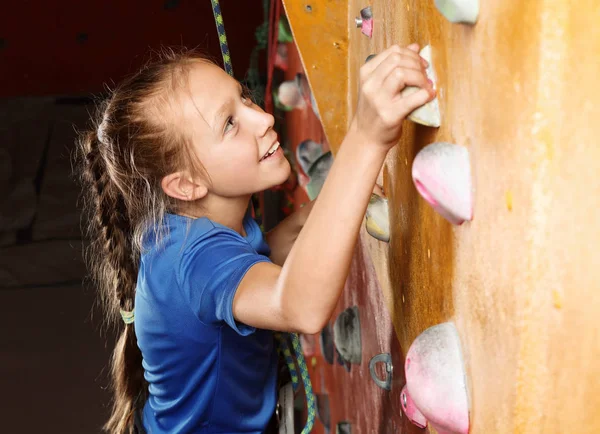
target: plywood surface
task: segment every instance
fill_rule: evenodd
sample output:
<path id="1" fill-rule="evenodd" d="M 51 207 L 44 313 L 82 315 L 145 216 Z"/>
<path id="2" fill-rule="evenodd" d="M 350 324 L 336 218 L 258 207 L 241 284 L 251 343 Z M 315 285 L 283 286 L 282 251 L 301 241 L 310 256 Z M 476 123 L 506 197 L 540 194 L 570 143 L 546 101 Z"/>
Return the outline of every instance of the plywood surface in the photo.
<path id="1" fill-rule="evenodd" d="M 490 0 L 482 3 L 477 26 L 449 24 L 435 9 L 432 1 L 372 0 L 375 26 L 372 40 L 353 27 L 353 19 L 366 4 L 349 0 L 347 22 L 349 33 L 346 123 L 355 110 L 358 70 L 366 56 L 394 44 L 432 44 L 434 68 L 437 74 L 443 126 L 437 130 L 406 123 L 403 138 L 388 157 L 381 178 L 390 201 L 392 234 L 389 246 L 370 239 L 367 245 L 403 353 L 417 335 L 430 325 L 453 319 L 462 340 L 470 392 L 472 433 L 600 433 L 600 329 L 600 269 L 600 221 L 595 213 L 600 205 L 600 150 L 596 145 L 600 115 L 600 88 L 595 80 L 600 72 L 600 29 L 600 5 L 590 0 L 581 1 L 575 6 L 556 0 Z M 474 186 L 475 221 L 454 228 L 437 214 L 416 194 L 409 170 L 417 151 L 434 141 L 447 141 L 467 146 L 470 152 Z M 323 9 L 336 2 L 315 1 Z M 298 41 L 302 57 L 308 56 Z"/>

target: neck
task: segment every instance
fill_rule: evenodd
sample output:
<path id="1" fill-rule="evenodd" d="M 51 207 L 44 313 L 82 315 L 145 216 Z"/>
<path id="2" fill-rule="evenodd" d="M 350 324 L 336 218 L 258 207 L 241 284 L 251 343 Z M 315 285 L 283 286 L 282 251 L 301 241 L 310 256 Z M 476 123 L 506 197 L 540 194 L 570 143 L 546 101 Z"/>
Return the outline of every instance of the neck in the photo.
<path id="1" fill-rule="evenodd" d="M 215 222 L 232 229 L 243 236 L 246 236 L 243 226 L 243 220 L 248 208 L 251 196 L 249 195 L 232 198 L 226 198 L 213 195 L 209 193 L 206 197 L 186 208 L 182 214 L 188 217 L 194 218 L 205 217 Z"/>

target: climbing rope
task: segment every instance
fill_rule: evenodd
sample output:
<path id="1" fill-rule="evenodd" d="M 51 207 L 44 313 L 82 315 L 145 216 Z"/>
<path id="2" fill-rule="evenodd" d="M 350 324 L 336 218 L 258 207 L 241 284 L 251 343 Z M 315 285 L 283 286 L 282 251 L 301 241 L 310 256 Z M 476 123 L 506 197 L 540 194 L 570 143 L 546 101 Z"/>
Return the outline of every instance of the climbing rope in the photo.
<path id="1" fill-rule="evenodd" d="M 304 434 L 309 434 L 313 427 L 316 414 L 316 404 L 311 382 L 298 335 L 294 333 L 289 333 L 302 380 L 306 398 L 308 414 L 306 423 L 301 433 Z M 224 24 L 220 6 L 219 0 L 211 0 L 213 12 L 219 39 L 225 70 L 229 75 L 233 76 L 233 70 L 225 32 Z M 278 333 L 274 334 L 279 343 L 279 351 L 284 357 L 289 370 L 294 391 L 298 391 L 299 379 L 298 375 L 292 354 L 290 350 L 286 334 Z M 279 0 L 275 0 L 277 4 L 276 8 L 279 13 Z M 278 29 L 276 27 L 274 40 L 277 38 Z M 269 53 L 269 58 L 275 53 Z"/>
<path id="2" fill-rule="evenodd" d="M 219 38 L 219 41 L 222 54 L 225 71 L 230 75 L 233 76 L 233 71 L 230 54 L 227 41 L 223 19 L 219 2 L 219 0 L 211 0 L 213 13 L 214 17 Z"/>
<path id="3" fill-rule="evenodd" d="M 287 334 L 279 333 L 274 334 L 279 343 L 278 351 L 284 358 L 289 370 L 294 392 L 297 391 L 299 384 L 299 377 L 295 366 L 294 359 L 291 352 L 286 335 L 291 336 L 292 345 L 300 371 L 300 377 L 301 377 L 305 393 L 307 405 L 307 420 L 301 434 L 309 434 L 313 428 L 316 415 L 316 402 L 311 383 L 306 362 L 302 350 L 298 335 L 294 333 Z"/>

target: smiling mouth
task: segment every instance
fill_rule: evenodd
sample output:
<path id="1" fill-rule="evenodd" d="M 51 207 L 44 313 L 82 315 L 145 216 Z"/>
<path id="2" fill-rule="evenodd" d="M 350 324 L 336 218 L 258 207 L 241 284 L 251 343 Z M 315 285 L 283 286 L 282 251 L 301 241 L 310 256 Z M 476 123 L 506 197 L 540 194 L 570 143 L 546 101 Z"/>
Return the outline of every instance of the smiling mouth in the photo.
<path id="1" fill-rule="evenodd" d="M 279 141 L 276 141 L 269 149 L 267 152 L 259 161 L 262 161 L 266 159 L 272 155 L 279 149 L 280 145 Z"/>

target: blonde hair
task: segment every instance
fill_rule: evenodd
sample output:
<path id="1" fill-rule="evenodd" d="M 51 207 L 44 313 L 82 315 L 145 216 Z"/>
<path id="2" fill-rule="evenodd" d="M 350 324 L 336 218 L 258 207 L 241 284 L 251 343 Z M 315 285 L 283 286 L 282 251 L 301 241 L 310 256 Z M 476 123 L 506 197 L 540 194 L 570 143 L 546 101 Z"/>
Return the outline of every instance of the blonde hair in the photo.
<path id="1" fill-rule="evenodd" d="M 161 182 L 163 177 L 184 167 L 192 169 L 194 158 L 188 135 L 168 115 L 174 115 L 181 89 L 186 91 L 189 70 L 196 62 L 210 62 L 206 57 L 194 52 L 179 52 L 164 50 L 159 56 L 114 89 L 108 98 L 99 105 L 92 129 L 79 137 L 79 165 L 83 187 L 83 201 L 89 223 L 87 231 L 90 241 L 86 256 L 92 277 L 99 290 L 99 298 L 104 308 L 107 323 L 122 329 L 112 357 L 111 370 L 113 397 L 112 413 L 104 428 L 109 433 L 133 433 L 133 420 L 135 411 L 143 406 L 148 394 L 142 364 L 142 356 L 138 347 L 133 324 L 124 324 L 119 315 L 120 310 L 133 311 L 139 260 L 145 238 L 151 234 L 160 239 L 160 228 L 165 212 L 176 209 L 179 204 L 162 191 Z"/>

